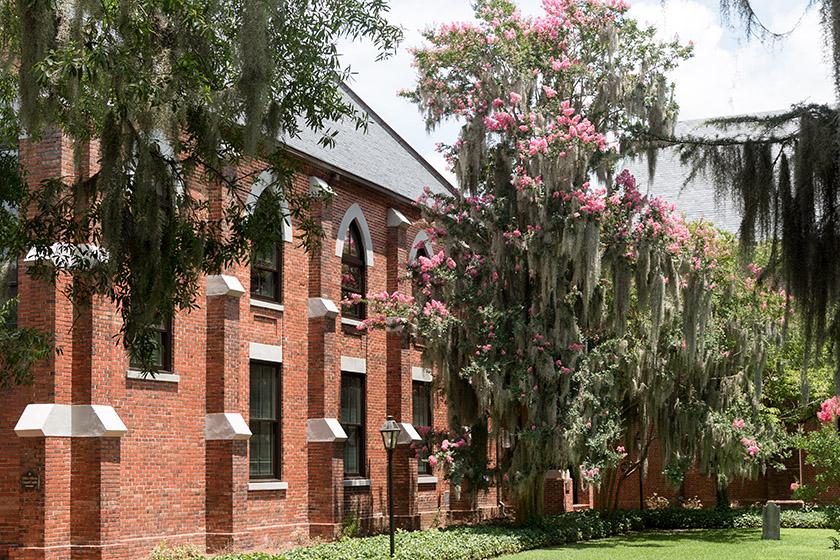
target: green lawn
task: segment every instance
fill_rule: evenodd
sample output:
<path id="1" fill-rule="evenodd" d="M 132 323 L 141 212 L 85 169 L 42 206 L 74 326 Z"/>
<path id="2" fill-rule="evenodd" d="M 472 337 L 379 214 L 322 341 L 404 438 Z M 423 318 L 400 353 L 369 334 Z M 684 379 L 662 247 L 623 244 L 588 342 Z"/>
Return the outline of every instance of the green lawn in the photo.
<path id="1" fill-rule="evenodd" d="M 838 536 L 834 530 L 824 529 L 782 529 L 780 541 L 761 540 L 761 529 L 715 529 L 672 532 L 644 532 L 525 552 L 505 557 L 505 560 L 547 560 L 551 559 L 574 560 L 804 560 L 814 559 L 827 560 L 834 558 L 840 560 L 840 551 L 832 551 L 829 536 Z"/>

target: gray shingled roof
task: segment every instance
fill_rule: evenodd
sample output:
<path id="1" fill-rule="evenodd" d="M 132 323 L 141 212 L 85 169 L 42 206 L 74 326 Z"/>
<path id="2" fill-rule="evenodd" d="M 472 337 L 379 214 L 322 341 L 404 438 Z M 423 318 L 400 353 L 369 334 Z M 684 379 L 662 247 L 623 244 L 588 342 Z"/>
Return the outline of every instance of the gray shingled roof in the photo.
<path id="1" fill-rule="evenodd" d="M 341 85 L 342 92 L 345 98 L 371 118 L 366 132 L 356 129 L 353 123 L 348 120 L 328 123 L 329 128 L 338 132 L 334 147 L 326 148 L 318 144 L 320 133 L 307 129 L 303 130 L 299 138 L 288 139 L 287 144 L 293 151 L 323 163 L 344 175 L 348 175 L 409 201 L 416 201 L 428 186 L 434 193 L 452 193 L 453 186 L 392 129 L 346 85 Z"/>
<path id="2" fill-rule="evenodd" d="M 717 227 L 737 235 L 740 228 L 742 209 L 740 202 L 731 196 L 716 197 L 714 185 L 711 177 L 700 173 L 691 181 L 684 185 L 690 170 L 689 166 L 681 164 L 677 148 L 668 148 L 659 151 L 654 177 L 650 179 L 646 158 L 628 159 L 618 166 L 617 171 L 626 168 L 637 178 L 637 185 L 641 193 L 660 197 L 672 204 L 690 220 L 704 220 L 712 223 Z M 675 130 L 675 136 L 726 137 L 734 137 L 749 131 L 747 127 L 721 132 L 718 128 L 704 124 L 708 119 L 680 121 Z M 763 113 L 759 116 L 769 115 L 772 113 Z"/>

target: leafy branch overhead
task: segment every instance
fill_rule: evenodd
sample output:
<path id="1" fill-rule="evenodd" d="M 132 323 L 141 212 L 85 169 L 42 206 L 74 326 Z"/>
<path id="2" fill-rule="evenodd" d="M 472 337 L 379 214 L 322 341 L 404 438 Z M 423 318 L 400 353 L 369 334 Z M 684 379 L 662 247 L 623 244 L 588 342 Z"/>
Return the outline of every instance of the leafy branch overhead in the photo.
<path id="1" fill-rule="evenodd" d="M 4 142 L 15 146 L 20 130 L 37 139 L 59 128 L 75 149 L 75 173 L 32 186 L 22 207 L 27 209 L 13 250 L 19 253 L 33 246 L 44 250 L 56 243 L 92 243 L 106 250 L 107 258 L 90 266 L 75 266 L 73 297 L 79 303 L 94 293 L 107 294 L 117 305 L 123 317 L 123 339 L 136 360 L 151 368 L 153 345 L 148 344 L 153 326 L 176 310 L 194 307 L 198 277 L 249 258 L 252 244 L 265 246 L 278 226 L 279 200 L 284 197 L 303 234 L 298 241 L 311 248 L 319 242 L 320 227 L 306 216 L 311 199 L 288 188 L 294 162 L 284 155 L 284 140 L 307 128 L 321 131 L 324 146 L 334 142 L 329 123 L 347 118 L 364 128 L 366 120 L 341 93 L 340 84 L 351 72 L 341 62 L 335 45 L 340 36 L 371 40 L 383 57 L 393 52 L 402 34 L 383 18 L 388 6 L 383 0 L 326 1 L 236 0 L 170 2 L 159 0 L 72 0 L 68 2 L 0 2 L 0 38 L 5 56 L 0 92 L 4 95 L 3 111 L 13 113 L 19 99 L 19 130 L 7 130 Z M 275 177 L 260 211 L 243 216 L 242 205 L 259 173 L 237 173 L 237 166 L 259 158 Z M 220 208 L 210 193 L 229 192 L 232 203 Z M 36 276 L 51 277 L 55 269 L 43 265 L 32 268 Z M 98 172 L 86 172 L 88 161 L 99 161 Z"/>

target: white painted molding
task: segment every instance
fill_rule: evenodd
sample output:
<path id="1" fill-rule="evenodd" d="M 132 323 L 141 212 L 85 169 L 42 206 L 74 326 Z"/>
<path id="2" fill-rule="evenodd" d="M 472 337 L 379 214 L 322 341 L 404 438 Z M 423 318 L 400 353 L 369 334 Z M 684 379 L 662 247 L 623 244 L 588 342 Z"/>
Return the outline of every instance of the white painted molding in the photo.
<path id="1" fill-rule="evenodd" d="M 281 481 L 249 481 L 248 486 L 248 491 L 267 491 L 288 490 L 288 483 Z"/>
<path id="2" fill-rule="evenodd" d="M 268 170 L 262 172 L 252 186 L 245 203 L 245 213 L 248 215 L 252 214 L 262 192 L 267 188 L 274 183 L 274 175 Z M 281 218 L 282 222 L 281 226 L 283 238 L 285 242 L 293 242 L 293 232 L 288 204 L 285 199 L 281 199 L 280 203 L 282 215 Z"/>
<path id="3" fill-rule="evenodd" d="M 339 310 L 335 303 L 331 300 L 323 298 L 309 298 L 308 303 L 308 318 L 314 318 L 325 317 L 329 319 L 333 319 L 338 316 Z"/>
<path id="4" fill-rule="evenodd" d="M 387 227 L 398 227 L 404 229 L 408 228 L 411 224 L 411 223 L 402 213 L 397 210 L 393 208 L 389 208 L 387 212 Z"/>
<path id="5" fill-rule="evenodd" d="M 341 356 L 340 360 L 341 366 L 341 371 L 344 371 L 354 373 L 366 373 L 366 359 L 345 356 Z"/>
<path id="6" fill-rule="evenodd" d="M 336 248 L 335 255 L 340 258 L 343 253 L 344 242 L 351 223 L 355 220 L 362 236 L 365 247 L 366 260 L 366 264 L 369 268 L 374 266 L 374 256 L 372 240 L 369 228 L 363 213 L 358 203 L 353 203 L 346 212 L 339 227 L 336 243 Z"/>
<path id="7" fill-rule="evenodd" d="M 126 378 L 135 380 L 157 382 L 176 383 L 180 383 L 180 376 L 174 373 L 158 372 L 154 374 L 135 369 L 129 369 L 126 373 Z"/>
<path id="8" fill-rule="evenodd" d="M 249 359 L 277 363 L 283 363 L 283 346 L 271 345 L 253 342 L 249 343 Z"/>
<path id="9" fill-rule="evenodd" d="M 307 420 L 307 442 L 312 443 L 329 443 L 336 442 L 338 443 L 346 441 L 348 436 L 336 418 L 317 418 Z"/>
<path id="10" fill-rule="evenodd" d="M 309 190 L 311 195 L 320 198 L 326 198 L 335 196 L 335 192 L 327 182 L 315 176 L 310 176 L 309 183 Z"/>
<path id="11" fill-rule="evenodd" d="M 225 275 L 213 275 L 207 277 L 207 297 L 220 296 L 228 296 L 238 298 L 245 294 L 245 290 L 239 279 L 233 276 Z"/>
<path id="12" fill-rule="evenodd" d="M 434 476 L 422 475 L 418 475 L 417 480 L 418 485 L 421 484 L 436 484 L 438 481 L 438 477 Z"/>
<path id="13" fill-rule="evenodd" d="M 48 247 L 42 248 L 31 247 L 23 261 L 30 262 L 48 260 L 57 268 L 73 270 L 83 270 L 88 269 L 98 263 L 108 263 L 109 255 L 105 249 L 89 244 L 55 243 Z"/>
<path id="14" fill-rule="evenodd" d="M 344 479 L 343 484 L 344 487 L 369 487 L 373 484 L 371 479 Z"/>
<path id="15" fill-rule="evenodd" d="M 252 298 L 249 301 L 251 307 L 254 307 L 266 309 L 283 312 L 284 310 L 284 306 L 280 304 L 268 301 Z"/>
<path id="16" fill-rule="evenodd" d="M 128 430 L 112 406 L 100 405 L 29 404 L 24 410 L 15 427 L 16 434 L 21 437 L 120 437 Z"/>
<path id="17" fill-rule="evenodd" d="M 206 414 L 205 425 L 205 436 L 206 440 L 246 440 L 250 438 L 252 433 L 241 414 L 237 413 L 210 413 Z"/>
<path id="18" fill-rule="evenodd" d="M 410 444 L 414 442 L 422 441 L 421 437 L 412 424 L 408 423 L 399 423 L 401 430 L 398 436 L 397 444 Z"/>
<path id="19" fill-rule="evenodd" d="M 431 257 L 434 254 L 430 240 L 425 230 L 421 230 L 415 237 L 411 245 L 409 253 L 409 262 L 416 262 L 418 249 L 423 246 L 426 250 L 427 256 Z"/>
<path id="20" fill-rule="evenodd" d="M 412 380 L 422 382 L 433 382 L 432 368 L 416 367 L 412 367 Z"/>

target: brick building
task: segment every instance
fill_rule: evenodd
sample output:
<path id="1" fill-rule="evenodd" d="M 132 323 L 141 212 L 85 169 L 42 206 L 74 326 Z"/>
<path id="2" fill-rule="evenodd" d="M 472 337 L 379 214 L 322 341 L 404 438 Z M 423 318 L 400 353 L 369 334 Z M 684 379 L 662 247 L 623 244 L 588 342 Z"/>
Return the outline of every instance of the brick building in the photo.
<path id="1" fill-rule="evenodd" d="M 347 294 L 398 290 L 406 262 L 431 249 L 412 203 L 426 187 L 441 193 L 453 188 L 347 88 L 344 94 L 372 117 L 367 134 L 337 123 L 336 147 L 324 150 L 313 133 L 290 141 L 289 148 L 302 166 L 293 183 L 298 191 L 329 189 L 336 194 L 331 204 L 312 209 L 327 237 L 319 250 L 307 254 L 293 242 L 296 225 L 283 216 L 283 240 L 272 253 L 258 256 L 253 267 L 237 266 L 205 280 L 198 308 L 161 326 L 161 373 L 152 379 L 131 368 L 127 357 L 113 337 L 119 332 L 119 316 L 102 297 L 89 309 L 75 309 L 61 293 L 73 279 L 64 274 L 54 287 L 30 279 L 25 258 L 6 270 L 6 284 L 21 297 L 18 324 L 53 332 L 63 353 L 37 365 L 35 385 L 0 391 L 0 559 L 71 558 L 142 558 L 160 541 L 217 550 L 267 546 L 301 537 L 336 535 L 345 519 L 356 517 L 366 530 L 380 530 L 387 522 L 386 457 L 378 429 L 390 414 L 405 428 L 395 456 L 395 507 L 398 527 L 419 528 L 465 518 L 477 519 L 499 514 L 497 490 L 471 502 L 465 492 L 458 500 L 438 474 L 419 465 L 408 443 L 419 438 L 412 426 L 445 426 L 445 404 L 430 391 L 431 375 L 417 350 L 406 347 L 399 333 L 357 331 L 361 310 L 339 304 Z M 74 164 L 72 145 L 55 132 L 38 143 L 23 142 L 19 156 L 30 182 L 96 169 L 95 149 L 81 167 Z M 552 470 L 546 484 L 546 512 L 592 508 L 595 493 Z M 619 505 L 633 508 L 653 492 L 669 492 L 653 458 L 647 481 L 627 483 Z M 210 213 L 223 211 L 223 189 L 187 182 L 187 186 L 206 193 Z M 247 212 L 271 177 L 261 175 L 243 207 Z M 767 483 L 750 486 L 750 500 L 774 497 Z M 697 474 L 698 489 L 715 496 L 710 479 Z M 258 161 L 239 171 L 260 175 Z"/>
<path id="2" fill-rule="evenodd" d="M 252 268 L 238 265 L 205 280 L 198 308 L 161 326 L 161 373 L 152 379 L 131 368 L 122 347 L 114 342 L 120 319 L 108 302 L 99 297 L 89 309 L 74 309 L 61 292 L 72 279 L 63 274 L 54 287 L 30 279 L 25 258 L 6 275 L 20 295 L 19 324 L 54 332 L 62 353 L 37 366 L 35 385 L 0 390 L 0 558 L 140 558 L 164 538 L 170 544 L 191 543 L 210 550 L 241 549 L 286 541 L 297 536 L 334 536 L 347 516 L 354 515 L 365 529 L 379 529 L 386 523 L 386 456 L 378 429 L 390 414 L 405 428 L 395 455 L 395 504 L 398 527 L 417 528 L 459 517 L 488 515 L 497 502 L 489 497 L 479 504 L 449 496 L 449 487 L 432 472 L 420 474 L 409 443 L 418 436 L 411 422 L 444 426 L 444 407 L 430 391 L 431 373 L 397 333 L 357 331 L 360 309 L 340 306 L 343 294 L 396 290 L 407 261 L 430 247 L 413 204 L 426 186 L 437 193 L 453 188 L 347 88 L 343 94 L 372 116 L 367 134 L 339 125 L 334 149 L 323 149 L 311 133 L 288 144 L 303 170 L 294 177 L 294 190 L 329 189 L 336 193 L 333 202 L 313 209 L 327 236 L 320 249 L 308 255 L 293 242 L 295 225 L 284 217 L 284 239 L 273 253 L 259 256 Z M 69 141 L 53 132 L 37 143 L 23 141 L 19 157 L 32 185 L 48 177 L 70 177 L 77 169 Z M 223 189 L 188 182 L 187 187 L 206 193 L 209 212 L 221 212 Z M 262 174 L 242 210 L 248 211 L 270 178 Z M 96 169 L 96 152 L 93 148 L 81 171 Z M 239 172 L 260 172 L 258 162 Z"/>

